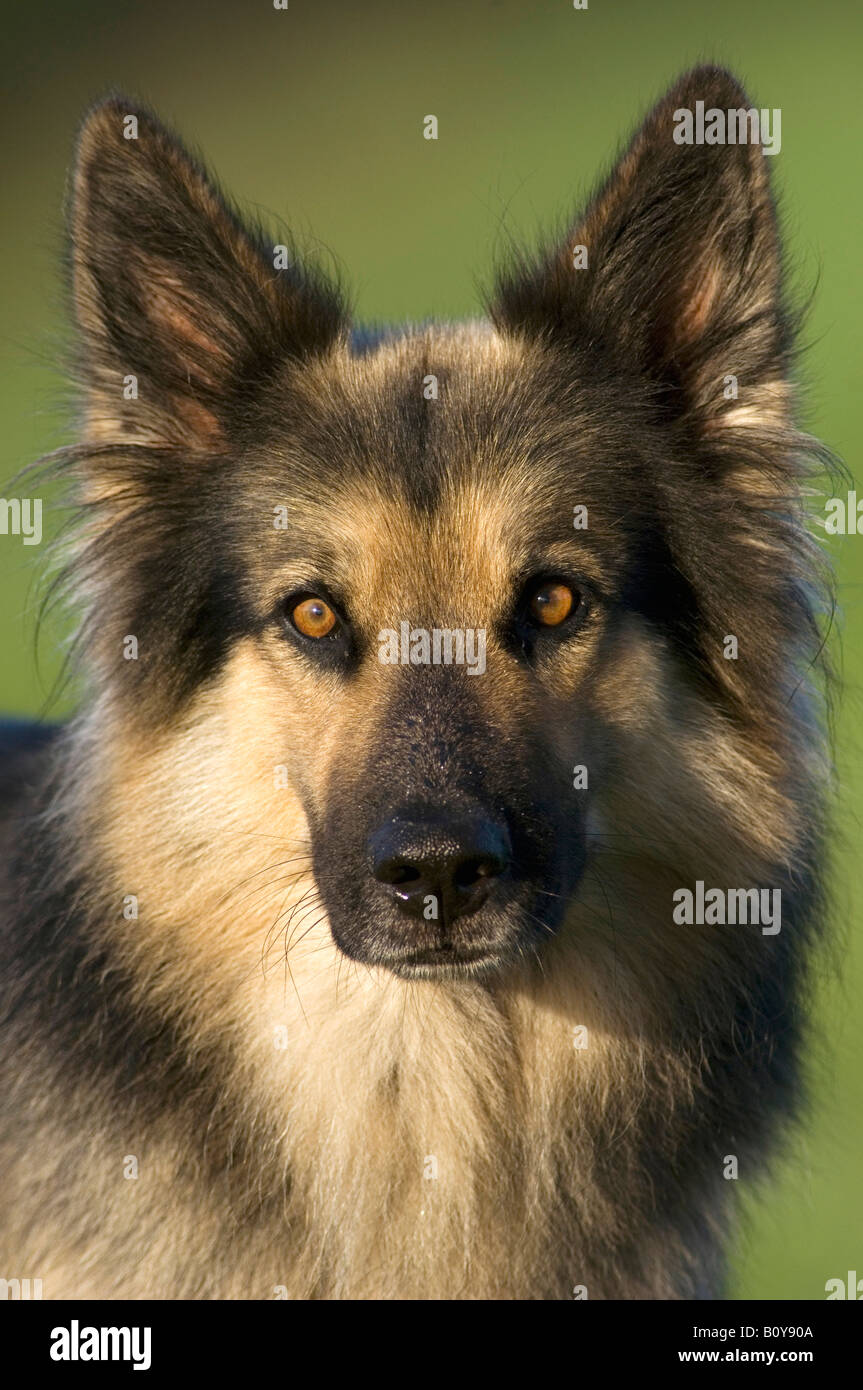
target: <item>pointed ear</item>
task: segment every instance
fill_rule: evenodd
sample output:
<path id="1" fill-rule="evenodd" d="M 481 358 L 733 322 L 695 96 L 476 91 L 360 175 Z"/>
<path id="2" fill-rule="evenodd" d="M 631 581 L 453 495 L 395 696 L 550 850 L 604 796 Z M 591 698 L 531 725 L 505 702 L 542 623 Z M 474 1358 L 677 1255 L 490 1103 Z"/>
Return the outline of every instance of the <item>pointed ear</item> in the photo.
<path id="1" fill-rule="evenodd" d="M 718 425 L 742 405 L 771 423 L 784 424 L 788 394 L 784 384 L 790 333 L 780 294 L 781 261 L 775 213 L 769 185 L 769 157 L 754 136 L 750 101 L 737 81 L 725 70 L 705 66 L 691 71 L 659 101 L 564 243 L 532 262 L 521 261 L 501 274 L 491 314 L 500 328 L 539 335 L 568 346 L 599 347 L 655 385 L 665 417 L 689 416 L 701 428 Z M 699 101 L 712 132 L 749 138 L 749 143 L 696 143 Z M 691 113 L 693 143 L 679 143 L 688 132 L 686 113 Z M 728 377 L 736 378 L 737 408 L 731 384 L 723 386 Z"/>
<path id="2" fill-rule="evenodd" d="M 82 341 L 82 368 L 87 396 L 88 439 L 145 441 L 207 451 L 217 448 L 247 393 L 282 360 L 324 350 L 343 329 L 343 309 L 337 294 L 319 278 L 292 265 L 275 268 L 283 259 L 258 231 L 245 226 L 202 168 L 151 113 L 115 96 L 91 110 L 80 134 L 71 209 L 73 299 Z"/>

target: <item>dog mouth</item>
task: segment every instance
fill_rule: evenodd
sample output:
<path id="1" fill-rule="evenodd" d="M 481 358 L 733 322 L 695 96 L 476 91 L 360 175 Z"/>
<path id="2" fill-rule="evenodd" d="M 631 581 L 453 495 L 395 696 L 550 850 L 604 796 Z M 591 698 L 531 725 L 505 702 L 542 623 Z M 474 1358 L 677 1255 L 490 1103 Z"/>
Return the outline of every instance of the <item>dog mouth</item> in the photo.
<path id="1" fill-rule="evenodd" d="M 411 979 L 445 979 L 476 978 L 493 973 L 501 968 L 505 961 L 505 955 L 497 945 L 460 944 L 451 940 L 435 946 L 401 951 L 384 956 L 377 963 L 400 978 Z"/>
<path id="2" fill-rule="evenodd" d="M 453 923 L 412 937 L 404 935 L 400 922 L 372 944 L 366 938 L 349 945 L 345 953 L 382 968 L 402 979 L 435 981 L 490 978 L 537 957 L 563 924 L 564 913 L 531 900 L 529 911 L 524 904 L 511 904 L 509 911 L 481 909 L 471 917 L 458 919 Z M 345 943 L 334 933 L 341 949 L 345 951 Z"/>
<path id="3" fill-rule="evenodd" d="M 452 981 L 498 977 L 538 960 L 561 927 L 584 868 L 583 843 L 571 833 L 566 845 L 549 834 L 535 843 L 511 831 L 512 817 L 505 822 L 460 802 L 458 812 L 437 820 L 430 812 L 383 817 L 358 861 L 355 853 L 322 856 L 317 875 L 334 943 L 345 957 L 407 981 Z M 351 892 L 345 890 L 344 863 L 354 867 Z"/>

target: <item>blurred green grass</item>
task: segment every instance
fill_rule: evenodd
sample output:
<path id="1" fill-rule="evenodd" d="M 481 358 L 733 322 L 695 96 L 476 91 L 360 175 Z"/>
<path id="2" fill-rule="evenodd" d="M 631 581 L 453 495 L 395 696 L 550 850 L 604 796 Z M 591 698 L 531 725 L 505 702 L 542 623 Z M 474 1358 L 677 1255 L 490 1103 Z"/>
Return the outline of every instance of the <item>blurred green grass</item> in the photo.
<path id="1" fill-rule="evenodd" d="M 528 239 L 558 220 L 587 188 L 650 101 L 686 65 L 719 60 L 741 74 L 757 104 L 782 108 L 782 153 L 774 162 L 790 250 L 804 291 L 819 280 L 804 362 L 808 426 L 856 468 L 857 444 L 863 435 L 859 335 L 861 189 L 859 67 L 863 19 L 846 0 L 810 4 L 732 0 L 714 7 L 592 0 L 588 11 L 575 11 L 566 0 L 489 0 L 352 4 L 291 0 L 289 10 L 192 0 L 124 7 L 107 0 L 82 0 L 73 7 L 1 7 L 8 53 L 1 107 L 6 148 L 0 272 L 6 309 L 0 340 L 3 483 L 22 466 L 71 437 L 56 353 L 62 329 L 62 202 L 76 125 L 88 103 L 112 87 L 145 99 L 201 149 L 239 202 L 283 220 L 339 259 L 362 316 L 379 321 L 466 316 L 479 308 L 477 287 L 509 235 Z M 734 1296 L 788 1299 L 823 1298 L 826 1279 L 863 1267 L 863 1205 L 859 1196 L 863 1139 L 863 924 L 857 893 L 861 754 L 856 738 L 863 671 L 863 537 L 833 543 L 840 577 L 846 690 L 838 730 L 838 769 L 842 787 L 836 878 L 837 919 L 844 944 L 842 982 L 825 962 L 819 984 L 816 1108 L 779 1171 L 748 1200 L 747 1222 L 734 1259 Z M 40 552 L 4 537 L 0 549 L 0 710 L 30 712 L 41 709 L 58 671 L 63 624 L 48 624 L 37 671 L 33 641 Z M 439 141 L 422 140 L 422 118 L 432 112 L 440 119 Z"/>

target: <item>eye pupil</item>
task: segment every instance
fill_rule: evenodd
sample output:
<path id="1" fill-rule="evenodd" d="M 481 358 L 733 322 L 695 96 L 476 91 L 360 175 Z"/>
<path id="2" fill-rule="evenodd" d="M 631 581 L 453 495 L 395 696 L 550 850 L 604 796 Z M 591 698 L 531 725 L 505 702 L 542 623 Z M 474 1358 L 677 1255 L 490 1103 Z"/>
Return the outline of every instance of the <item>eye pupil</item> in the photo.
<path id="1" fill-rule="evenodd" d="M 544 585 L 535 592 L 530 605 L 533 616 L 543 626 L 549 627 L 560 625 L 571 613 L 575 603 L 574 592 L 564 583 L 551 583 Z"/>
<path id="2" fill-rule="evenodd" d="M 324 601 L 318 598 L 310 597 L 299 602 L 292 607 L 290 614 L 293 625 L 303 635 L 310 638 L 321 638 L 327 636 L 336 626 L 337 618 L 331 607 Z"/>

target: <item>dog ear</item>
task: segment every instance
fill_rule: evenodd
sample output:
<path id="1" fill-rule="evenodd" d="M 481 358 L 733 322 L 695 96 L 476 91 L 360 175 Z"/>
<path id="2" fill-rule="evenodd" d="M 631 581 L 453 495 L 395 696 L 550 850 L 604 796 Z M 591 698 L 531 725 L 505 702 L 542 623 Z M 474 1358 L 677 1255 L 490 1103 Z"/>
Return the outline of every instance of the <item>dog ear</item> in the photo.
<path id="1" fill-rule="evenodd" d="M 73 305 L 82 340 L 82 369 L 87 395 L 87 436 L 92 440 L 128 440 L 214 450 L 255 385 L 283 360 L 325 350 L 342 332 L 344 314 L 338 295 L 317 276 L 294 267 L 276 268 L 279 257 L 258 231 L 245 226 L 200 165 L 151 113 L 115 96 L 90 111 L 79 138 L 71 211 Z"/>
<path id="2" fill-rule="evenodd" d="M 784 420 L 787 392 L 784 384 L 791 333 L 781 302 L 781 261 L 775 213 L 769 185 L 768 160 L 761 143 L 694 143 L 698 101 L 709 118 L 714 107 L 724 114 L 719 130 L 732 110 L 741 119 L 751 104 L 738 82 L 724 70 L 702 66 L 683 77 L 656 106 L 561 246 L 533 261 L 518 260 L 501 274 L 491 316 L 500 328 L 542 336 L 570 346 L 600 347 L 654 384 L 663 413 L 674 418 L 690 413 L 700 426 L 720 423 L 736 397 L 778 424 Z M 687 132 L 686 119 L 693 121 L 693 143 L 678 143 Z M 752 140 L 753 126 L 744 122 L 740 137 Z"/>

